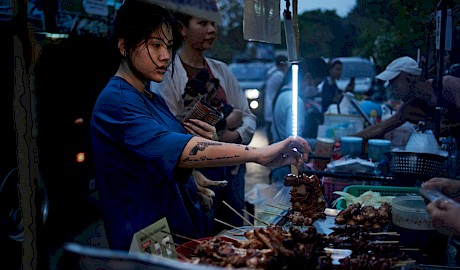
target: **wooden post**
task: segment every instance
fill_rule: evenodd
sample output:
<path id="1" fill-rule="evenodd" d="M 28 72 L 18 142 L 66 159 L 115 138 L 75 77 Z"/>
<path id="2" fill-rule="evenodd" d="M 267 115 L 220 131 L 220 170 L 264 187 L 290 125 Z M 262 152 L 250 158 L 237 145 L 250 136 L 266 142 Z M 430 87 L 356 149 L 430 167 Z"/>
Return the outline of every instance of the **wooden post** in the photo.
<path id="1" fill-rule="evenodd" d="M 292 15 L 294 32 L 296 45 L 296 49 L 298 57 L 300 52 L 299 49 L 299 33 L 300 33 L 298 21 L 298 0 L 292 0 Z"/>
<path id="2" fill-rule="evenodd" d="M 34 41 L 33 33 L 27 22 L 27 0 L 16 0 L 17 8 L 13 21 L 15 22 L 15 30 L 13 34 L 14 52 L 14 96 L 13 100 L 14 110 L 14 121 L 16 132 L 17 158 L 17 162 L 19 182 L 19 191 L 20 205 L 22 213 L 24 233 L 23 242 L 22 270 L 38 269 L 37 246 L 37 214 L 35 202 L 36 192 L 36 187 L 40 176 L 38 166 L 38 152 L 36 143 L 37 133 L 37 128 L 35 91 L 34 66 L 38 59 L 40 48 Z"/>

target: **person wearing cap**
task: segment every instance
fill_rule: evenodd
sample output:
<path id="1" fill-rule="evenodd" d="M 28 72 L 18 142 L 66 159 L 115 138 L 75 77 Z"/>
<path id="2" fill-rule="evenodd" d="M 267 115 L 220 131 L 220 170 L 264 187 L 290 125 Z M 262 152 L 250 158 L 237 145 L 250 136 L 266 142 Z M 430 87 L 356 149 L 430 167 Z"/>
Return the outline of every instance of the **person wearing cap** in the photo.
<path id="1" fill-rule="evenodd" d="M 365 140 L 373 138 L 382 137 L 386 133 L 404 124 L 406 121 L 417 124 L 421 121 L 427 123 L 427 128 L 434 129 L 434 122 L 435 108 L 437 104 L 436 90 L 435 89 L 436 84 L 431 80 L 424 80 L 421 76 L 422 71 L 417 62 L 412 57 L 404 56 L 394 60 L 387 66 L 385 70 L 376 76 L 377 79 L 389 82 L 389 94 L 391 98 L 399 100 L 403 102 L 397 111 L 392 116 L 378 124 L 370 126 L 359 132 L 353 135 L 365 138 Z M 444 76 L 442 95 L 440 95 L 443 110 L 442 111 L 441 131 L 442 135 L 446 135 L 446 131 L 456 138 L 460 138 L 460 129 L 458 129 L 460 122 L 460 79 L 452 76 Z"/>
<path id="2" fill-rule="evenodd" d="M 279 55 L 275 57 L 275 66 L 268 70 L 265 77 L 264 90 L 264 115 L 265 127 L 267 132 L 268 140 L 270 144 L 273 142 L 273 138 L 271 135 L 271 127 L 273 119 L 273 102 L 278 90 L 281 86 L 286 72 L 289 66 L 288 59 L 285 55 Z"/>

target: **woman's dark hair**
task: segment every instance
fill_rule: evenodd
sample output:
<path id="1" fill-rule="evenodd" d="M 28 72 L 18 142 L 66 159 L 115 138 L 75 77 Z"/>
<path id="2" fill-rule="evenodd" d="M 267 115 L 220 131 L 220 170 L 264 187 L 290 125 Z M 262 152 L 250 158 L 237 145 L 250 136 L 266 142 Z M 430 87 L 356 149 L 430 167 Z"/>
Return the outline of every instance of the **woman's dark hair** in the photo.
<path id="1" fill-rule="evenodd" d="M 113 30 L 111 39 L 113 48 L 117 50 L 115 55 L 118 57 L 118 64 L 124 57 L 131 68 L 132 65 L 131 53 L 137 48 L 139 44 L 143 44 L 147 45 L 151 37 L 151 33 L 161 28 L 162 25 L 166 25 L 171 26 L 173 37 L 173 44 L 171 60 L 173 64 L 175 55 L 180 47 L 182 38 L 179 32 L 177 22 L 172 15 L 171 12 L 156 5 L 145 2 L 141 0 L 125 0 L 123 4 L 118 11 L 113 26 Z M 118 49 L 118 43 L 119 39 L 124 39 L 126 51 L 125 55 L 121 55 Z"/>
<path id="2" fill-rule="evenodd" d="M 337 65 L 343 65 L 343 64 L 339 59 L 335 58 L 334 58 L 330 60 L 328 64 L 329 68 L 329 70 L 331 70 Z"/>
<path id="3" fill-rule="evenodd" d="M 174 16 L 177 20 L 178 21 L 180 22 L 187 27 L 189 26 L 189 24 L 190 20 L 194 17 L 193 16 L 177 12 L 177 13 L 174 14 Z"/>

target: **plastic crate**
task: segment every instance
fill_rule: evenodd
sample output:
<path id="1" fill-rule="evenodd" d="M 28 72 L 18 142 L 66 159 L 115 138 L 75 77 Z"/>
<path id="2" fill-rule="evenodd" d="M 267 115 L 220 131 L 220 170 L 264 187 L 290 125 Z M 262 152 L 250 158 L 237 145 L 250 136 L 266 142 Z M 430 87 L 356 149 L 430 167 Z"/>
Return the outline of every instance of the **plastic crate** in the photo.
<path id="1" fill-rule="evenodd" d="M 410 194 L 420 195 L 419 188 L 413 187 L 408 187 L 386 186 L 380 186 L 358 185 L 349 185 L 343 189 L 343 192 L 346 192 L 356 197 L 357 197 L 366 192 L 370 190 L 374 192 L 379 192 L 381 196 L 398 196 Z M 336 209 L 343 210 L 347 208 L 345 200 L 339 200 L 336 205 Z"/>

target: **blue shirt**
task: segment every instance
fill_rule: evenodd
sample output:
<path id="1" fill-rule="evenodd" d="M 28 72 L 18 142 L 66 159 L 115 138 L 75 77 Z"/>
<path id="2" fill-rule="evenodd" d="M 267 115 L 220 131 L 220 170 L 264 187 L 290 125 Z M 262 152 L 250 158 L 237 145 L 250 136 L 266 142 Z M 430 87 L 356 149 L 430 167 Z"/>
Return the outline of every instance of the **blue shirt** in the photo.
<path id="1" fill-rule="evenodd" d="M 192 137 L 183 128 L 170 112 L 163 99 L 155 94 L 151 96 L 141 93 L 120 77 L 112 77 L 96 101 L 91 122 L 92 141 L 95 159 L 96 180 L 102 207 L 103 218 L 109 244 L 112 249 L 129 250 L 133 234 L 166 216 L 171 232 L 194 238 L 203 237 L 203 220 L 195 183 L 191 175 L 192 170 L 176 168 L 176 164 L 185 146 Z M 176 243 L 184 240 L 175 238 Z"/>

